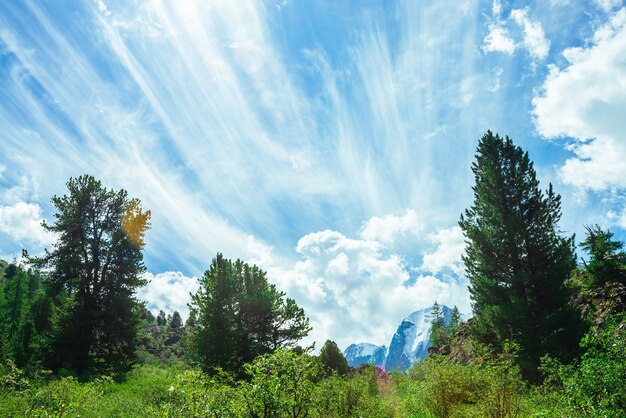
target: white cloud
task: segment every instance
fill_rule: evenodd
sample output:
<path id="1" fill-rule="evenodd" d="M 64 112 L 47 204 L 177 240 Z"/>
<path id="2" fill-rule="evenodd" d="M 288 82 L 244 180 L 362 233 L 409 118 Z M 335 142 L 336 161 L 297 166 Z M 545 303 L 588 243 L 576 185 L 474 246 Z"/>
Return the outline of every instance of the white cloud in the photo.
<path id="1" fill-rule="evenodd" d="M 549 0 L 551 6 L 562 6 L 567 5 L 571 3 L 571 0 Z"/>
<path id="2" fill-rule="evenodd" d="M 97 0 L 97 5 L 98 9 L 103 15 L 107 16 L 111 16 L 111 13 L 108 8 L 106 4 L 103 0 Z"/>
<path id="3" fill-rule="evenodd" d="M 528 9 L 516 9 L 511 11 L 511 16 L 517 24 L 521 26 L 524 34 L 523 40 L 523 44 L 533 59 L 544 59 L 547 57 L 550 47 L 550 41 L 546 39 L 543 29 L 540 23 L 531 21 L 528 16 Z"/>
<path id="4" fill-rule="evenodd" d="M 464 269 L 461 257 L 464 251 L 465 245 L 463 233 L 459 225 L 448 229 L 443 229 L 434 234 L 430 234 L 429 238 L 432 243 L 436 244 L 436 249 L 432 252 L 424 255 L 421 270 L 429 272 L 433 274 L 438 274 L 448 269 L 460 276 L 464 274 Z"/>
<path id="5" fill-rule="evenodd" d="M 80 16 L 85 33 L 67 29 L 75 14 L 53 13 L 29 1 L 13 15 L 0 16 L 4 48 L 12 55 L 2 91 L 12 104 L 0 108 L 2 163 L 12 162 L 7 171 L 26 173 L 41 182 L 41 198 L 63 193 L 63 181 L 85 172 L 97 173 L 108 187 L 124 187 L 153 212 L 153 228 L 147 235 L 146 255 L 151 265 L 170 262 L 173 248 L 187 256 L 177 261 L 184 272 L 197 272 L 216 251 L 273 268 L 283 266 L 284 275 L 274 275 L 306 303 L 308 313 L 325 310 L 314 301 L 329 303 L 328 314 L 318 314 L 315 326 L 321 336 L 346 338 L 353 323 L 343 307 L 352 297 L 361 296 L 354 305 L 362 323 L 357 338 L 393 332 L 397 322 L 410 311 L 428 305 L 447 288 L 465 298 L 465 289 L 433 277 L 421 276 L 406 289 L 408 253 L 391 253 L 401 240 L 417 240 L 421 225 L 414 213 L 372 219 L 353 240 L 332 231 L 300 240 L 298 262 L 281 262 L 264 243 L 271 242 L 277 252 L 290 254 L 300 231 L 319 231 L 322 219 L 338 220 L 333 229 L 354 228 L 352 220 L 419 207 L 419 216 L 441 224 L 457 218 L 463 191 L 469 189 L 466 160 L 475 146 L 470 134 L 492 116 L 483 106 L 453 108 L 460 95 L 475 102 L 486 95 L 478 81 L 469 83 L 480 64 L 474 50 L 484 35 L 476 20 L 482 6 L 476 1 L 463 2 L 467 15 L 457 13 L 444 2 L 400 2 L 389 17 L 398 23 L 392 35 L 376 24 L 355 27 L 355 36 L 320 43 L 311 54 L 298 55 L 299 46 L 281 40 L 284 35 L 272 8 L 255 2 L 154 1 L 128 3 L 93 1 L 90 12 Z M 430 142 L 422 139 L 442 125 L 450 129 Z M 388 310 L 393 309 L 390 328 L 379 325 Z M 166 300 L 158 285 L 152 285 L 154 300 Z M 285 214 L 299 214 L 297 221 L 287 220 Z M 381 326 L 370 331 L 369 322 Z M 346 285 L 355 287 L 354 296 Z"/>
<path id="6" fill-rule="evenodd" d="M 565 182 L 586 189 L 603 190 L 613 187 L 626 188 L 626 132 L 624 128 L 624 117 L 626 106 L 626 62 L 623 58 L 626 54 L 626 9 L 623 8 L 613 16 L 609 23 L 595 33 L 592 45 L 586 48 L 570 48 L 563 52 L 570 64 L 562 70 L 553 66 L 538 96 L 533 99 L 535 122 L 539 133 L 546 138 L 570 137 L 576 140 L 568 147 L 576 156 L 567 160 L 559 173 Z"/>
<path id="7" fill-rule="evenodd" d="M 492 5 L 492 14 L 497 17 L 498 16 L 502 13 L 502 5 L 500 1 L 501 0 L 493 0 Z"/>
<path id="8" fill-rule="evenodd" d="M 444 229 L 427 237 L 436 247 L 435 252 L 424 256 L 424 266 L 428 266 L 428 275 L 422 274 L 412 278 L 409 271 L 416 271 L 405 264 L 402 255 L 393 253 L 395 240 L 412 227 L 423 228 L 412 210 L 403 215 L 375 217 L 364 223 L 361 233 L 368 230 L 367 237 L 352 239 L 337 231 L 327 230 L 307 234 L 298 241 L 295 251 L 302 257 L 296 262 L 275 259 L 271 248 L 249 236 L 246 261 L 258 265 L 268 272 L 268 278 L 290 297 L 294 298 L 310 318 L 314 330 L 303 344 L 315 342 L 318 349 L 326 339 L 333 339 L 343 348 L 354 342 L 367 341 L 378 344 L 388 344 L 400 321 L 411 312 L 431 305 L 435 300 L 448 305 L 457 305 L 464 313 L 470 310 L 465 278 L 455 276 L 461 272 L 459 262 L 459 227 Z M 198 290 L 197 280 L 176 272 L 167 272 L 156 275 L 147 273 L 150 283 L 137 293 L 140 298 L 148 301 L 152 310 L 178 311 L 186 317 L 188 311 L 186 305 L 190 301 L 189 293 Z"/>
<path id="9" fill-rule="evenodd" d="M 491 24 L 489 27 L 489 32 L 485 38 L 482 48 L 485 53 L 496 52 L 500 52 L 512 55 L 516 48 L 515 42 L 509 37 L 506 29 L 498 24 Z"/>
<path id="10" fill-rule="evenodd" d="M 624 229 L 626 229 L 626 207 L 624 207 L 621 212 L 622 213 L 617 213 L 614 211 L 609 211 L 607 214 L 607 218 L 609 221 L 611 225 L 615 225 Z"/>
<path id="11" fill-rule="evenodd" d="M 403 215 L 397 216 L 389 214 L 382 217 L 375 216 L 369 219 L 364 225 L 360 233 L 361 237 L 369 241 L 376 241 L 384 243 L 391 243 L 400 236 L 405 235 L 419 235 L 423 230 L 424 226 L 418 217 L 415 211 L 410 209 L 406 211 Z"/>
<path id="12" fill-rule="evenodd" d="M 618 6 L 622 4 L 622 0 L 594 0 L 595 4 L 597 5 L 606 12 L 609 12 Z"/>
<path id="13" fill-rule="evenodd" d="M 188 277 L 179 272 L 170 271 L 157 274 L 147 273 L 143 277 L 150 281 L 146 286 L 138 290 L 137 295 L 139 299 L 147 301 L 147 308 L 156 313 L 160 310 L 171 313 L 178 311 L 184 318 L 188 317 L 189 310 L 187 305 L 191 300 L 190 293 L 195 293 L 199 287 L 198 279 L 194 277 Z"/>
<path id="14" fill-rule="evenodd" d="M 19 202 L 10 206 L 0 206 L 0 233 L 6 234 L 14 244 L 22 245 L 31 244 L 42 247 L 49 246 L 54 242 L 54 235 L 44 229 L 41 225 L 43 220 L 41 212 L 41 207 L 37 204 L 23 202 Z"/>
<path id="15" fill-rule="evenodd" d="M 400 321 L 407 315 L 415 310 L 429 306 L 436 300 L 447 305 L 457 305 L 465 312 L 470 311 L 465 278 L 456 276 L 461 270 L 459 259 L 463 247 L 458 245 L 460 229 L 456 227 L 442 230 L 428 237 L 437 246 L 436 250 L 425 257 L 425 264 L 430 268 L 429 275 L 422 274 L 412 278 L 409 271 L 417 271 L 406 264 L 402 255 L 394 253 L 394 235 L 387 233 L 390 229 L 400 234 L 407 230 L 397 225 L 420 225 L 415 216 L 408 210 L 405 215 L 398 217 L 393 216 L 375 217 L 364 223 L 360 239 L 352 239 L 337 231 L 327 230 L 304 235 L 298 242 L 296 249 L 302 259 L 291 266 L 268 266 L 268 277 L 304 308 L 312 323 L 313 331 L 306 343 L 316 341 L 318 348 L 327 338 L 334 339 L 342 348 L 353 342 L 367 341 L 378 344 L 388 344 Z"/>

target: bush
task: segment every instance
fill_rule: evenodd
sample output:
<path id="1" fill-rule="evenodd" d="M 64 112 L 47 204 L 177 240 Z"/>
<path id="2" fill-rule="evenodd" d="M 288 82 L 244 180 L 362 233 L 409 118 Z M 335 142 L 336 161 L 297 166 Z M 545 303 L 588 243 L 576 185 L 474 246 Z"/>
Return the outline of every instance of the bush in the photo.
<path id="1" fill-rule="evenodd" d="M 572 414 L 580 414 L 586 416 L 626 416 L 626 314 L 621 314 L 609 318 L 600 330 L 587 334 L 580 343 L 585 352 L 577 365 L 562 365 L 547 356 L 543 360 L 542 369 L 547 375 L 544 390 L 560 391 L 560 400 Z"/>
<path id="2" fill-rule="evenodd" d="M 468 416 L 475 416 L 499 418 L 521 416 L 521 399 L 523 388 L 519 367 L 515 365 L 515 357 L 510 349 L 505 348 L 504 354 L 483 365 L 464 365 L 452 363 L 448 358 L 437 355 L 431 355 L 421 363 L 416 363 L 409 371 L 406 379 L 400 381 L 399 387 L 407 413 L 415 415 L 429 413 L 437 417 Z"/>
<path id="3" fill-rule="evenodd" d="M 29 411 L 24 415 L 31 416 L 95 416 L 96 414 L 94 409 L 103 395 L 103 389 L 105 385 L 112 383 L 112 379 L 108 377 L 101 377 L 92 382 L 86 383 L 81 383 L 75 378 L 70 376 L 51 382 L 35 392 L 34 396 L 31 400 L 31 405 Z"/>
<path id="4" fill-rule="evenodd" d="M 249 383 L 244 383 L 241 388 L 246 401 L 248 412 L 252 416 L 272 417 L 276 416 L 303 417 L 308 415 L 312 406 L 312 396 L 316 381 L 320 373 L 318 362 L 312 357 L 305 354 L 298 354 L 290 350 L 278 350 L 274 353 L 257 357 L 254 362 L 245 366 L 245 371 L 251 378 Z"/>
<path id="5" fill-rule="evenodd" d="M 0 389 L 12 391 L 21 391 L 27 389 L 29 386 L 29 380 L 25 376 L 24 372 L 18 368 L 12 360 L 8 359 L 5 363 L 0 363 Z"/>
<path id="6" fill-rule="evenodd" d="M 233 381 L 229 375 L 219 371 L 213 377 L 197 370 L 188 370 L 179 375 L 175 382 L 167 389 L 167 401 L 159 405 L 149 407 L 148 412 L 150 416 L 171 417 L 204 417 L 208 416 L 221 417 L 245 417 L 244 411 L 245 403 L 240 391 L 232 385 Z"/>

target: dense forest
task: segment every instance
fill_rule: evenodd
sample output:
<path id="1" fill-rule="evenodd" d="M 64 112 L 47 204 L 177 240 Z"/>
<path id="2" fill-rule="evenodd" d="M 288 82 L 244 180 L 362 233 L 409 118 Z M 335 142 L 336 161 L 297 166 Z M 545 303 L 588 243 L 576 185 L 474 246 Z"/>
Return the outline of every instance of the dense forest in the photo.
<path id="1" fill-rule="evenodd" d="M 143 250 L 152 215 L 125 191 L 108 189 L 88 174 L 68 181 L 67 194 L 51 198 L 56 211 L 53 223 L 42 224 L 58 238 L 52 249 L 37 257 L 24 253 L 21 263 L 0 260 L 0 416 L 17 416 L 306 417 L 411 417 L 626 416 L 626 252 L 610 231 L 588 224 L 582 242 L 563 234 L 558 225 L 561 215 L 560 197 L 551 187 L 541 189 L 531 159 L 512 139 L 488 132 L 480 139 L 472 169 L 475 177 L 474 201 L 458 220 L 466 241 L 464 260 L 474 317 L 463 323 L 456 308 L 451 323 L 445 324 L 438 303 L 434 303 L 430 356 L 403 372 L 363 365 L 352 369 L 335 343 L 329 339 L 319 351 L 298 344 L 312 330 L 305 311 L 269 280 L 266 273 L 256 266 L 216 254 L 201 279 L 199 290 L 191 296 L 189 317 L 184 320 L 178 312 L 153 314 L 134 294 L 144 283 Z M 576 244 L 584 255 L 577 260 Z"/>

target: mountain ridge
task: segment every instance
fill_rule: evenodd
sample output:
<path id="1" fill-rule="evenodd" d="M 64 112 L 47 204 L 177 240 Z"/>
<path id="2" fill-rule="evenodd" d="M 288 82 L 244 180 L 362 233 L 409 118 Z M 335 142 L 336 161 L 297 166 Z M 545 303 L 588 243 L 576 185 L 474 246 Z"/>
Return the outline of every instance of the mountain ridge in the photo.
<path id="1" fill-rule="evenodd" d="M 362 364 L 373 364 L 388 371 L 395 370 L 407 370 L 414 362 L 424 360 L 428 355 L 428 350 L 430 346 L 430 337 L 432 321 L 432 306 L 412 312 L 406 316 L 399 325 L 388 346 L 380 346 L 366 342 L 355 344 L 350 344 L 343 353 L 350 366 L 357 367 Z M 446 326 L 451 322 L 452 309 L 444 305 L 440 305 Z M 465 320 L 470 315 L 462 315 Z"/>

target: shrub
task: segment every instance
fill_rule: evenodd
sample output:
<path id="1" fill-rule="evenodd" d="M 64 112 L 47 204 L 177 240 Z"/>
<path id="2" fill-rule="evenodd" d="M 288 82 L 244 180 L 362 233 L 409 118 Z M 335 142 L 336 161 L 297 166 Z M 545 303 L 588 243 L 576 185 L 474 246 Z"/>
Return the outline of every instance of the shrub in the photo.
<path id="1" fill-rule="evenodd" d="M 607 319 L 602 329 L 587 334 L 581 342 L 581 347 L 586 350 L 577 365 L 562 365 L 547 356 L 543 360 L 543 370 L 547 375 L 545 389 L 550 390 L 559 390 L 561 394 L 561 400 L 572 414 L 580 414 L 586 416 L 626 416 L 626 314 L 623 313 Z"/>
<path id="2" fill-rule="evenodd" d="M 3 390 L 19 391 L 27 389 L 29 386 L 29 380 L 25 376 L 24 372 L 18 368 L 12 360 L 8 359 L 5 363 L 0 363 L 0 388 L 5 389 Z"/>
<path id="3" fill-rule="evenodd" d="M 400 380 L 399 389 L 408 413 L 415 415 L 429 413 L 437 417 L 466 416 L 476 416 L 498 418 L 520 417 L 521 411 L 520 403 L 523 390 L 523 382 L 521 378 L 519 367 L 515 365 L 515 356 L 511 348 L 506 346 L 503 354 L 482 365 L 464 365 L 452 363 L 448 358 L 437 355 L 431 355 L 421 363 L 417 363 L 410 369 L 406 378 Z"/>
<path id="4" fill-rule="evenodd" d="M 232 377 L 218 370 L 215 376 L 210 376 L 198 370 L 188 370 L 179 375 L 175 382 L 167 390 L 167 401 L 160 405 L 150 406 L 148 412 L 150 416 L 173 417 L 204 417 L 208 416 L 221 417 L 244 417 L 244 401 L 238 390 L 232 384 Z"/>
<path id="5" fill-rule="evenodd" d="M 92 382 L 86 383 L 81 383 L 75 378 L 70 376 L 48 383 L 34 393 L 34 397 L 30 401 L 30 410 L 24 415 L 31 416 L 93 416 L 97 415 L 94 410 L 103 395 L 103 389 L 105 385 L 113 383 L 111 377 L 101 377 Z"/>
<path id="6" fill-rule="evenodd" d="M 298 354 L 290 350 L 277 350 L 276 352 L 258 357 L 252 363 L 245 366 L 245 371 L 251 378 L 249 383 L 245 383 L 241 386 L 249 414 L 253 416 L 269 417 L 286 416 L 294 418 L 308 416 L 312 406 L 312 396 L 317 378 L 320 374 L 318 363 L 314 358 L 305 354 Z"/>

